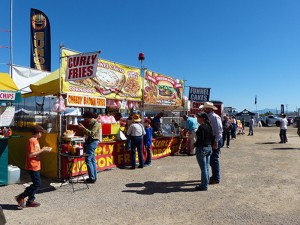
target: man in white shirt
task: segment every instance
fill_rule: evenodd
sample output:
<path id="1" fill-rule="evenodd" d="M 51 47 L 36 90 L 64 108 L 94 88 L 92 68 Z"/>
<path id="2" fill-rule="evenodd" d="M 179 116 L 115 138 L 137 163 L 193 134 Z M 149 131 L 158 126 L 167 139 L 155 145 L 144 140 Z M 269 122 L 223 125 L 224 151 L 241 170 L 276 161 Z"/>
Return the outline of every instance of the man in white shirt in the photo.
<path id="1" fill-rule="evenodd" d="M 280 125 L 280 134 L 279 134 L 281 141 L 278 143 L 286 143 L 287 141 L 286 130 L 287 132 L 288 119 L 287 121 L 286 116 L 285 114 L 281 114 Z"/>
<path id="2" fill-rule="evenodd" d="M 217 107 L 214 106 L 212 102 L 205 102 L 203 106 L 202 104 L 199 108 L 204 110 L 204 111 L 208 116 L 209 122 L 212 128 L 213 133 L 212 148 L 212 154 L 210 158 L 210 165 L 212 169 L 212 175 L 210 178 L 209 184 L 219 184 L 220 182 L 220 166 L 219 161 L 220 149 L 223 144 L 223 140 L 222 136 L 223 130 L 222 122 L 220 116 L 214 113 L 214 110 L 217 110 Z"/>

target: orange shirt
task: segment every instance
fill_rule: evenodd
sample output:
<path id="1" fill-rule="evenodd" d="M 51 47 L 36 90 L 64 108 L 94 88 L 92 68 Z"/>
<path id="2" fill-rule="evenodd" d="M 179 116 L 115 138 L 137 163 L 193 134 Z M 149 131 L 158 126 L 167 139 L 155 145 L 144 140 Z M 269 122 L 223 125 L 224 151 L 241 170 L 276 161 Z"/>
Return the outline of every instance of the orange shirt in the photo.
<path id="1" fill-rule="evenodd" d="M 35 152 L 41 149 L 40 148 L 39 141 L 38 142 L 37 138 L 31 137 L 28 142 L 26 146 L 26 167 L 25 165 L 26 170 L 38 171 L 41 169 L 40 156 L 38 155 L 34 156 L 30 158 L 29 155 L 30 153 Z"/>

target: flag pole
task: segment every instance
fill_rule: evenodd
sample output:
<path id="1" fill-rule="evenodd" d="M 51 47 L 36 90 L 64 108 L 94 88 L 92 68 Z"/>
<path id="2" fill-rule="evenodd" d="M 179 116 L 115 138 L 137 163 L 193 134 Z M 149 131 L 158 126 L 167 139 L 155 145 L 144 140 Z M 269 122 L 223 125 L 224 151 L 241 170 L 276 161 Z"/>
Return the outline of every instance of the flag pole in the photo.
<path id="1" fill-rule="evenodd" d="M 12 72 L 13 56 L 12 45 L 13 47 L 13 41 L 12 37 L 13 38 L 12 34 L 13 26 L 13 0 L 10 0 L 10 58 L 9 62 L 10 70 L 10 75 L 12 79 L 13 77 Z"/>

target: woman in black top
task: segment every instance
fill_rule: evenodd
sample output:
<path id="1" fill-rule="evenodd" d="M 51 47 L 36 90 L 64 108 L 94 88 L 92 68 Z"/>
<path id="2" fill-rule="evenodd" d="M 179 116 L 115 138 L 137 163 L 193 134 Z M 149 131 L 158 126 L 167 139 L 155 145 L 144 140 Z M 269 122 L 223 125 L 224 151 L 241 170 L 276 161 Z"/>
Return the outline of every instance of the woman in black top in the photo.
<path id="1" fill-rule="evenodd" d="M 198 113 L 197 116 L 197 120 L 200 125 L 198 129 L 196 132 L 196 137 L 197 137 L 196 141 L 194 145 L 196 148 L 196 157 L 201 170 L 201 184 L 195 188 L 201 191 L 205 191 L 208 189 L 209 179 L 209 172 L 210 156 L 212 152 L 212 147 L 211 145 L 213 137 L 212 134 L 212 129 L 208 121 L 208 116 L 204 113 Z"/>

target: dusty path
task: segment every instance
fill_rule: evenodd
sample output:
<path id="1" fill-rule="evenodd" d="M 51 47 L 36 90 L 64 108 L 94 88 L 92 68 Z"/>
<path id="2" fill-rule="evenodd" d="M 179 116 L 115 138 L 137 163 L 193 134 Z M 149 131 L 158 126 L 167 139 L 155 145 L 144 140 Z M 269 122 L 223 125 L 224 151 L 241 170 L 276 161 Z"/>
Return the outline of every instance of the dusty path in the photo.
<path id="1" fill-rule="evenodd" d="M 222 179 L 220 185 L 210 185 L 208 192 L 198 192 L 194 188 L 199 182 L 199 168 L 194 157 L 182 156 L 169 157 L 154 161 L 152 167 L 134 170 L 119 169 L 98 173 L 99 182 L 90 186 L 90 190 L 82 190 L 72 193 L 71 186 L 64 186 L 54 191 L 49 188 L 43 193 L 37 195 L 37 200 L 42 204 L 40 208 L 17 210 L 13 197 L 24 189 L 23 185 L 11 185 L 0 188 L 0 204 L 4 209 L 4 213 L 9 224 L 129 224 L 259 224 L 300 224 L 300 137 L 297 137 L 295 128 L 289 128 L 288 133 L 289 143 L 279 145 L 278 128 L 256 128 L 253 136 L 240 135 L 236 140 L 232 141 L 230 149 L 222 149 L 221 161 Z M 81 184 L 75 188 L 82 188 Z"/>

